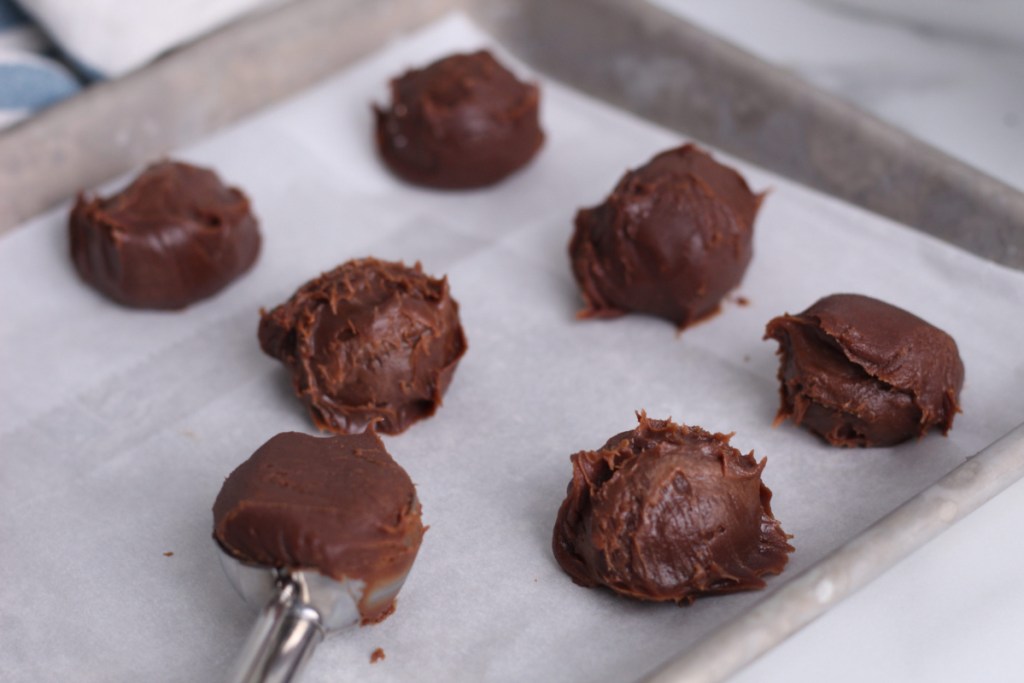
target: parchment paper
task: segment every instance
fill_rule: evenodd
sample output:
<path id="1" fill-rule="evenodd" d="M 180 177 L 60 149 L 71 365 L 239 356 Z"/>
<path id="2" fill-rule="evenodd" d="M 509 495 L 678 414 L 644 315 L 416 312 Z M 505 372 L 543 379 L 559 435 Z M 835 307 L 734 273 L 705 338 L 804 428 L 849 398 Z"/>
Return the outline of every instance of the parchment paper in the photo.
<path id="1" fill-rule="evenodd" d="M 429 273 L 448 274 L 471 345 L 437 416 L 385 442 L 416 482 L 430 529 L 394 615 L 380 625 L 347 631 L 321 644 L 308 671 L 308 681 L 617 681 L 633 679 L 764 597 L 760 592 L 701 600 L 689 608 L 638 603 L 573 585 L 555 564 L 549 548 L 552 525 L 570 475 L 569 455 L 635 425 L 634 410 L 736 434 L 733 445 L 769 458 L 765 479 L 774 492 L 773 506 L 797 549 L 785 574 L 768 581 L 773 590 L 1017 424 L 1023 414 L 1024 276 L 731 159 L 756 189 L 772 188 L 757 222 L 755 258 L 739 291 L 751 305 L 726 304 L 720 315 L 678 336 L 667 322 L 633 315 L 614 321 L 575 321 L 578 298 L 565 253 L 576 208 L 601 202 L 623 171 L 684 140 L 540 77 L 547 144 L 532 166 L 495 188 L 465 193 L 423 191 L 399 183 L 382 169 L 372 148 L 370 102 L 385 97 L 387 78 L 453 51 L 495 44 L 458 14 L 389 46 L 321 86 L 173 156 L 213 167 L 249 193 L 261 220 L 265 247 L 255 270 L 214 299 L 175 314 L 127 310 L 108 302 L 78 281 L 68 257 L 65 205 L 0 240 L 0 340 L 0 680 L 197 681 L 221 679 L 255 617 L 223 577 L 212 540 L 210 507 L 225 475 L 280 430 L 314 431 L 279 364 L 260 353 L 256 340 L 257 310 L 282 302 L 301 282 L 353 256 L 421 260 Z M 892 449 L 836 451 L 791 425 L 771 428 L 777 404 L 775 343 L 761 341 L 765 323 L 774 315 L 801 310 L 822 295 L 846 290 L 874 295 L 909 309 L 954 335 L 967 367 L 963 409 L 948 439 L 936 435 Z M 368 656 L 380 646 L 386 660 L 371 666 Z"/>

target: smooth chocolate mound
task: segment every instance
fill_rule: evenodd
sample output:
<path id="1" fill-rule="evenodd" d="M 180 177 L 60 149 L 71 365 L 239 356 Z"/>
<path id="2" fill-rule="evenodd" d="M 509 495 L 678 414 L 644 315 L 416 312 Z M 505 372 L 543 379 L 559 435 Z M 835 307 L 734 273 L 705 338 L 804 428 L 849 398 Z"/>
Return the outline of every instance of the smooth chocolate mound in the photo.
<path id="1" fill-rule="evenodd" d="M 955 342 L 948 334 L 903 309 L 869 297 L 852 294 L 835 294 L 821 299 L 801 314 L 776 317 L 768 323 L 765 338 L 779 341 L 781 403 L 776 422 L 788 418 L 814 432 L 833 445 L 847 447 L 890 446 L 925 434 L 934 427 L 947 434 L 956 413 L 960 411 L 958 401 L 964 378 L 964 368 Z"/>
<path id="2" fill-rule="evenodd" d="M 638 428 L 612 437 L 599 451 L 582 451 L 572 456 L 573 476 L 556 520 L 552 547 L 557 561 L 575 583 L 586 587 L 605 586 L 620 594 L 641 600 L 691 603 L 696 597 L 763 588 L 765 575 L 781 573 L 793 549 L 770 507 L 771 492 L 760 480 L 765 461 L 756 462 L 752 452 L 745 456 L 729 445 L 729 436 L 651 418 L 640 412 Z"/>
<path id="3" fill-rule="evenodd" d="M 262 311 L 258 334 L 262 350 L 285 364 L 291 372 L 296 393 L 306 404 L 317 427 L 340 433 L 359 432 L 373 422 L 377 431 L 396 435 L 414 422 L 434 414 L 467 347 L 455 300 L 451 298 L 446 278 L 434 279 L 424 274 L 418 262 L 413 269 L 401 264 L 368 258 L 350 261 L 300 287 L 288 301 L 269 312 Z"/>
<path id="4" fill-rule="evenodd" d="M 752 257 L 753 224 L 763 196 L 752 192 L 743 177 L 692 144 L 658 154 L 644 166 L 626 173 L 602 205 L 577 212 L 574 234 L 569 245 L 572 268 L 586 304 L 579 317 L 615 317 L 631 311 L 664 317 L 682 328 L 717 312 L 722 298 L 739 284 Z"/>
<path id="5" fill-rule="evenodd" d="M 467 54 L 452 55 L 421 69 L 414 69 L 391 81 L 392 104 L 390 110 L 375 106 L 377 144 L 382 158 L 391 171 L 408 182 L 425 186 L 450 189 L 474 188 L 494 184 L 525 165 L 542 146 L 544 139 L 538 120 L 539 89 L 534 85 L 521 82 L 486 50 Z"/>
<path id="6" fill-rule="evenodd" d="M 250 268 L 258 256 L 261 240 L 248 198 L 236 188 L 226 186 L 213 171 L 178 162 L 166 161 L 151 165 L 124 190 L 108 198 L 79 196 L 69 218 L 72 261 L 83 280 L 111 299 L 125 306 L 154 309 L 179 309 L 213 295 Z"/>
<path id="7" fill-rule="evenodd" d="M 424 533 L 420 506 L 413 483 L 404 469 L 392 459 L 375 433 L 369 431 L 361 435 L 317 437 L 291 432 L 276 435 L 229 475 L 214 503 L 214 538 L 226 552 L 244 562 L 277 568 L 313 570 L 341 582 L 347 579 L 366 583 L 359 609 L 364 622 L 378 621 L 393 611 L 393 599 L 382 602 L 373 600 L 396 582 L 401 582 L 412 566 Z"/>

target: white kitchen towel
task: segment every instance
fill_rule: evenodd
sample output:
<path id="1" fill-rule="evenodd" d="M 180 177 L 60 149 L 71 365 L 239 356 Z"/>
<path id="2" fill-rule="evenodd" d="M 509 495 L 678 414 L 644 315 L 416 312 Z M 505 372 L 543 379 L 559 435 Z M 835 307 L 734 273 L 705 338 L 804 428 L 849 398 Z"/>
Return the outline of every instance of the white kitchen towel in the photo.
<path id="1" fill-rule="evenodd" d="M 226 24 L 251 10 L 286 0 L 88 0 L 19 0 L 24 10 L 36 20 L 60 47 L 62 51 L 88 74 L 98 77 L 116 77 L 142 66 L 168 50 Z"/>

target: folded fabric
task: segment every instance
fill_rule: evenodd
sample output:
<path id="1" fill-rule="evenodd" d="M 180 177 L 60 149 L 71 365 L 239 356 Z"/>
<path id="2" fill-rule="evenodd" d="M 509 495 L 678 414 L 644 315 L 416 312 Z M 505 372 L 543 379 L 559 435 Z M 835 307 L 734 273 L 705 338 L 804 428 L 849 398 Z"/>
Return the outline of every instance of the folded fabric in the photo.
<path id="1" fill-rule="evenodd" d="M 283 0 L 88 0 L 20 0 L 21 7 L 38 22 L 59 46 L 61 50 L 85 72 L 95 76 L 108 78 L 118 76 L 141 66 L 168 50 L 229 22 L 252 9 Z"/>
<path id="2" fill-rule="evenodd" d="M 9 0 L 0 0 L 0 51 L 19 50 L 41 51 L 45 49 L 48 43 L 43 35 L 20 9 Z"/>
<path id="3" fill-rule="evenodd" d="M 0 0 L 0 128 L 7 127 L 40 109 L 76 93 L 82 87 L 72 72 L 55 59 L 46 56 L 50 46 L 44 35 L 8 0 Z"/>

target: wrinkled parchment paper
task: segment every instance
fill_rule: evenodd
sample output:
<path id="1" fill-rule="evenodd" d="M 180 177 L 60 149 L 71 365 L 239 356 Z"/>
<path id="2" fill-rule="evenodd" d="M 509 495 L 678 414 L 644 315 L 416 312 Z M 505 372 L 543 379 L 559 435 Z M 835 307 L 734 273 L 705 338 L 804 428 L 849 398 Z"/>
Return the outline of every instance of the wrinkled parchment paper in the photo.
<path id="1" fill-rule="evenodd" d="M 755 189 L 772 189 L 758 219 L 754 260 L 739 291 L 751 304 L 726 303 L 720 315 L 678 336 L 670 323 L 636 316 L 610 321 L 576 321 L 579 302 L 566 253 L 575 209 L 600 202 L 623 172 L 684 139 L 548 81 L 505 56 L 518 72 L 541 82 L 547 144 L 530 167 L 495 188 L 471 192 L 430 192 L 401 184 L 383 170 L 372 149 L 370 101 L 384 99 L 388 77 L 453 51 L 494 45 L 485 34 L 457 14 L 395 43 L 301 96 L 261 113 L 173 156 L 211 167 L 249 193 L 262 224 L 265 248 L 254 270 L 217 297 L 178 313 L 134 312 L 109 303 L 79 282 L 68 259 L 65 205 L 0 240 L 0 368 L 0 680 L 213 681 L 223 677 L 255 618 L 223 576 L 212 540 L 210 507 L 225 476 L 271 435 L 288 430 L 314 432 L 281 366 L 261 353 L 255 340 L 259 307 L 281 303 L 301 282 L 352 257 L 421 260 L 429 273 L 448 274 L 471 346 L 436 417 L 384 441 L 417 484 L 430 530 L 392 618 L 328 638 L 308 669 L 308 681 L 624 681 L 639 676 L 764 597 L 760 592 L 701 600 L 689 608 L 637 603 L 573 585 L 555 564 L 549 548 L 553 521 L 570 475 L 569 455 L 635 425 L 634 410 L 736 434 L 733 445 L 769 458 L 764 478 L 775 494 L 773 506 L 797 549 L 785 574 L 768 580 L 772 591 L 1014 426 L 1023 415 L 1024 276 L 736 161 Z M 777 404 L 775 343 L 761 341 L 765 323 L 776 314 L 800 311 L 822 295 L 848 290 L 885 298 L 948 330 L 958 342 L 967 370 L 963 409 L 948 439 L 936 435 L 892 449 L 835 451 L 792 425 L 771 428 Z M 386 660 L 370 665 L 374 648 L 383 647 Z"/>

